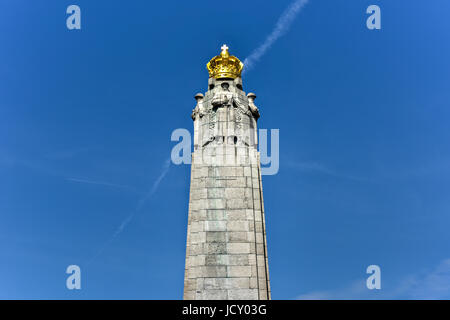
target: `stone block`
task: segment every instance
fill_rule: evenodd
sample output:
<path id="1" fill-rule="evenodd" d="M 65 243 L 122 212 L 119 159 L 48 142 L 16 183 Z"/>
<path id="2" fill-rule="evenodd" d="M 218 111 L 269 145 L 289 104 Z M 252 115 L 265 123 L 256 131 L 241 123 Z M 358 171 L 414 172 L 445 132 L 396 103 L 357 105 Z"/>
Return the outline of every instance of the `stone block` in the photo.
<path id="1" fill-rule="evenodd" d="M 236 167 L 235 170 L 235 176 L 244 176 L 244 167 Z"/>
<path id="2" fill-rule="evenodd" d="M 209 177 L 211 178 L 206 178 L 204 183 L 207 188 L 213 187 L 220 188 L 226 187 L 227 183 L 225 182 L 228 180 L 223 179 L 219 179 L 212 177 L 213 178 Z"/>
<path id="3" fill-rule="evenodd" d="M 258 279 L 254 277 L 251 277 L 250 279 L 249 277 L 249 281 L 250 289 L 258 289 Z"/>
<path id="4" fill-rule="evenodd" d="M 255 231 L 257 232 L 261 232 L 263 231 L 262 226 L 262 222 L 259 221 L 255 221 Z"/>
<path id="5" fill-rule="evenodd" d="M 226 254 L 228 250 L 227 248 L 227 244 L 225 243 L 205 243 L 204 246 L 204 250 L 202 253 L 209 255 L 216 254 Z"/>
<path id="6" fill-rule="evenodd" d="M 210 199 L 220 198 L 224 198 L 225 193 L 225 189 L 223 188 L 208 188 L 207 191 L 207 197 Z"/>
<path id="7" fill-rule="evenodd" d="M 261 210 L 261 204 L 260 200 L 254 200 L 253 202 L 253 206 L 254 210 Z"/>
<path id="8" fill-rule="evenodd" d="M 249 255 L 247 254 L 241 254 L 243 255 L 237 254 L 233 254 L 228 256 L 228 264 L 231 266 L 248 266 L 250 265 L 249 260 Z"/>
<path id="9" fill-rule="evenodd" d="M 226 187 L 230 188 L 241 187 L 241 188 L 246 187 L 247 184 L 246 179 L 245 177 L 236 177 L 233 179 L 229 179 L 225 180 L 226 182 Z"/>
<path id="10" fill-rule="evenodd" d="M 206 219 L 207 217 L 206 210 L 193 210 L 195 211 L 191 211 L 190 216 L 191 221 L 202 221 Z"/>
<path id="11" fill-rule="evenodd" d="M 228 266 L 227 269 L 227 276 L 230 277 L 251 277 L 252 273 L 252 266 Z"/>
<path id="12" fill-rule="evenodd" d="M 244 201 L 245 205 L 244 203 L 246 209 L 250 209 L 254 210 L 254 202 L 252 198 L 245 198 Z"/>
<path id="13" fill-rule="evenodd" d="M 208 176 L 211 177 L 215 177 L 219 176 L 217 167 L 215 166 L 210 166 L 208 169 Z"/>
<path id="14" fill-rule="evenodd" d="M 208 167 L 204 166 L 205 167 L 198 167 L 193 170 L 193 175 L 194 179 L 196 178 L 207 177 L 208 175 Z"/>
<path id="15" fill-rule="evenodd" d="M 204 278 L 198 278 L 194 279 L 196 280 L 196 290 L 203 290 L 204 288 Z"/>
<path id="16" fill-rule="evenodd" d="M 260 200 L 260 192 L 259 188 L 253 188 L 252 192 L 253 196 L 253 199 L 258 200 Z"/>
<path id="17" fill-rule="evenodd" d="M 187 270 L 186 274 L 187 278 L 188 279 L 194 279 L 200 276 L 199 275 L 198 268 L 200 267 L 190 267 Z"/>
<path id="18" fill-rule="evenodd" d="M 251 252 L 250 245 L 249 243 L 227 243 L 226 246 L 226 250 L 228 254 L 247 254 Z"/>
<path id="19" fill-rule="evenodd" d="M 190 244 L 189 249 L 189 254 L 192 255 L 199 255 L 204 253 L 204 248 L 202 243 L 197 243 L 199 244 Z"/>
<path id="20" fill-rule="evenodd" d="M 246 209 L 247 207 L 247 205 L 245 199 L 241 198 L 237 198 L 233 199 L 227 199 L 226 202 L 226 208 L 229 209 Z"/>
<path id="21" fill-rule="evenodd" d="M 215 255 L 209 255 L 205 256 L 205 265 L 228 265 L 229 261 L 229 255 L 217 254 Z"/>
<path id="22" fill-rule="evenodd" d="M 257 300 L 258 298 L 258 290 L 256 289 L 230 289 L 232 290 L 228 290 L 228 299 L 233 300 Z"/>
<path id="23" fill-rule="evenodd" d="M 199 293 L 196 294 L 196 299 L 199 300 L 226 300 L 228 299 L 227 290 L 204 290 Z"/>
<path id="24" fill-rule="evenodd" d="M 266 280 L 264 279 L 260 279 L 258 280 L 259 286 L 260 291 L 261 289 L 265 290 L 267 289 Z"/>
<path id="25" fill-rule="evenodd" d="M 206 290 L 231 289 L 249 289 L 249 278 L 205 278 L 204 281 L 204 286 Z"/>
<path id="26" fill-rule="evenodd" d="M 228 221 L 239 220 L 249 220 L 246 210 L 242 209 L 231 209 L 226 211 L 227 213 L 227 219 Z"/>
<path id="27" fill-rule="evenodd" d="M 190 234 L 190 243 L 193 244 L 198 243 L 202 243 L 206 242 L 206 233 L 204 232 L 193 232 L 191 233 Z"/>
<path id="28" fill-rule="evenodd" d="M 254 191 L 255 189 L 250 188 L 246 187 L 245 189 L 244 187 L 244 193 L 243 191 L 244 198 L 249 199 L 255 199 L 255 195 Z"/>
<path id="29" fill-rule="evenodd" d="M 257 233 L 256 234 L 256 243 L 261 244 L 263 243 L 263 234 L 259 232 Z"/>
<path id="30" fill-rule="evenodd" d="M 207 189 L 205 188 L 196 188 L 191 190 L 191 199 L 194 200 L 203 199 L 207 198 Z"/>
<path id="31" fill-rule="evenodd" d="M 238 231 L 240 232 L 228 232 L 227 235 L 227 241 L 230 242 L 247 242 L 248 240 L 248 232 Z"/>
<path id="32" fill-rule="evenodd" d="M 251 268 L 251 277 L 258 278 L 257 267 L 256 265 L 252 265 Z"/>
<path id="33" fill-rule="evenodd" d="M 257 243 L 256 246 L 256 252 L 259 256 L 259 254 L 263 254 L 265 253 L 264 246 L 263 244 Z"/>
<path id="34" fill-rule="evenodd" d="M 265 256 L 261 254 L 257 254 L 257 262 L 258 266 L 264 266 L 265 264 Z"/>
<path id="35" fill-rule="evenodd" d="M 205 265 L 205 255 L 194 255 L 190 256 L 187 262 L 187 266 L 190 267 L 202 266 Z"/>
<path id="36" fill-rule="evenodd" d="M 246 215 L 248 220 L 256 220 L 256 215 L 253 209 L 246 209 Z"/>
<path id="37" fill-rule="evenodd" d="M 258 263 L 258 278 L 260 278 L 265 279 L 266 275 L 266 270 L 264 266 L 264 263 L 261 267 Z"/>
<path id="38" fill-rule="evenodd" d="M 245 197 L 245 189 L 247 188 L 226 188 L 224 194 L 224 195 L 226 198 L 227 199 L 241 199 Z"/>
<path id="39" fill-rule="evenodd" d="M 207 203 L 205 199 L 191 199 L 190 203 L 189 208 L 191 211 L 198 210 L 206 209 L 206 205 Z"/>
<path id="40" fill-rule="evenodd" d="M 200 232 L 204 231 L 204 221 L 192 221 L 190 225 L 189 226 L 189 232 L 191 233 Z"/>
<path id="41" fill-rule="evenodd" d="M 208 199 L 208 205 L 207 209 L 225 209 L 225 205 L 226 203 L 225 199 Z"/>
<path id="42" fill-rule="evenodd" d="M 196 284 L 196 279 L 190 278 L 186 279 L 185 279 L 184 283 L 184 287 L 186 291 L 195 291 L 197 287 Z"/>
<path id="43" fill-rule="evenodd" d="M 231 232 L 234 231 L 245 231 L 245 232 L 249 231 L 249 221 L 245 220 L 241 221 L 237 220 L 229 220 L 227 224 L 227 230 Z"/>
<path id="44" fill-rule="evenodd" d="M 256 266 L 256 254 L 250 254 L 249 256 L 248 254 L 249 265 L 253 265 Z"/>
<path id="45" fill-rule="evenodd" d="M 200 269 L 198 271 L 200 275 L 204 278 L 213 277 L 226 277 L 227 275 L 227 267 L 225 266 L 214 266 L 209 265 L 205 266 L 195 267 L 195 268 Z"/>
<path id="46" fill-rule="evenodd" d="M 195 300 L 196 298 L 196 292 L 194 291 L 189 291 L 185 290 L 184 292 L 183 299 L 186 300 Z"/>
<path id="47" fill-rule="evenodd" d="M 206 232 L 206 241 L 203 241 L 208 243 L 213 242 L 225 242 L 227 241 L 226 232 L 220 231 L 210 231 Z"/>
<path id="48" fill-rule="evenodd" d="M 265 290 L 259 290 L 259 300 L 268 300 L 267 293 L 267 291 Z"/>
<path id="49" fill-rule="evenodd" d="M 254 220 L 258 222 L 262 222 L 262 214 L 260 210 L 255 210 L 254 216 Z"/>
<path id="50" fill-rule="evenodd" d="M 221 209 L 216 209 L 214 210 L 206 210 L 206 218 L 209 220 L 226 220 L 227 214 L 226 216 L 225 210 Z"/>
<path id="51" fill-rule="evenodd" d="M 205 226 L 204 230 L 207 231 L 227 231 L 227 221 L 223 220 L 224 221 L 205 221 Z"/>
<path id="52" fill-rule="evenodd" d="M 234 177 L 235 175 L 235 167 L 224 166 L 222 167 L 217 167 L 218 171 L 217 171 L 219 176 L 222 177 Z"/>

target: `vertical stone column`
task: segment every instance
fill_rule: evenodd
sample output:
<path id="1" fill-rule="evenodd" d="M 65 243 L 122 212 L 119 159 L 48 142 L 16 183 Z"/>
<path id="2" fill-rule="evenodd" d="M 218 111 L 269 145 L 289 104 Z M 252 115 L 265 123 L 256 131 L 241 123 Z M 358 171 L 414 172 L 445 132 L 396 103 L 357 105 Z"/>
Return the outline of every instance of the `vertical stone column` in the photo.
<path id="1" fill-rule="evenodd" d="M 243 91 L 235 85 L 236 81 L 210 79 L 210 88 L 202 100 L 203 115 L 193 113 L 195 135 L 199 140 L 192 155 L 191 179 L 189 204 L 184 291 L 184 299 L 220 299 L 270 299 L 270 292 L 262 184 L 259 157 L 256 147 L 245 141 L 254 141 L 253 137 L 249 140 L 244 135 L 253 135 L 256 129 L 256 119 L 249 106 L 249 102 Z M 224 94 L 230 96 L 231 102 L 225 98 L 228 109 L 219 104 L 212 105 L 212 99 Z M 225 133 L 223 139 L 216 137 L 218 120 L 221 128 L 233 128 L 230 134 Z M 229 83 L 229 91 L 224 91 L 223 81 Z M 221 116 L 215 116 L 219 111 Z"/>

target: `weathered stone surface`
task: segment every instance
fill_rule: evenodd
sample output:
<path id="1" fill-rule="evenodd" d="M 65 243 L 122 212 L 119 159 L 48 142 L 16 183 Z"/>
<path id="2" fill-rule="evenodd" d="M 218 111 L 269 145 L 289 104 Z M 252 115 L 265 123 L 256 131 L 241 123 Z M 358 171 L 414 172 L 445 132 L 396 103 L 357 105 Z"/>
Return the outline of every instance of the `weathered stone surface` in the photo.
<path id="1" fill-rule="evenodd" d="M 224 195 L 226 198 L 227 199 L 242 199 L 245 195 L 245 190 L 250 188 L 227 188 L 225 189 L 224 190 Z"/>
<path id="2" fill-rule="evenodd" d="M 190 238 L 190 243 L 202 243 L 206 242 L 206 233 L 204 232 L 198 232 L 194 233 L 191 233 Z"/>
<path id="3" fill-rule="evenodd" d="M 202 253 L 210 255 L 211 254 L 226 254 L 227 252 L 227 244 L 225 243 L 205 243 L 204 246 L 204 252 Z"/>
<path id="4" fill-rule="evenodd" d="M 226 205 L 226 200 L 222 198 L 217 199 L 217 198 L 215 199 L 208 199 L 207 209 L 225 209 Z"/>
<path id="5" fill-rule="evenodd" d="M 184 299 L 270 299 L 270 289 L 264 219 L 264 209 L 262 193 L 259 158 L 255 136 L 256 112 L 257 108 L 235 84 L 239 82 L 213 78 L 208 81 L 215 86 L 207 91 L 203 97 L 199 97 L 193 113 L 194 125 L 194 149 L 192 160 L 184 289 Z M 218 98 L 223 92 L 222 82 L 229 82 L 229 89 L 224 93 L 232 99 L 227 102 Z M 240 101 L 238 105 L 232 101 Z"/>
<path id="6" fill-rule="evenodd" d="M 201 291 L 197 291 L 196 295 L 196 299 L 199 300 L 226 300 L 228 299 L 228 295 L 227 290 L 203 290 Z"/>
<path id="7" fill-rule="evenodd" d="M 245 242 L 249 240 L 248 237 L 248 232 L 240 231 L 236 231 L 234 232 L 228 232 L 227 235 L 228 236 L 227 241 L 230 242 Z"/>
<path id="8" fill-rule="evenodd" d="M 227 221 L 223 220 L 225 221 L 205 221 L 205 231 L 227 231 Z"/>
<path id="9" fill-rule="evenodd" d="M 245 254 L 240 255 L 238 254 L 228 255 L 228 265 L 231 266 L 246 266 L 250 265 L 249 260 L 249 255 Z"/>
<path id="10" fill-rule="evenodd" d="M 258 290 L 256 289 L 234 289 L 232 290 L 228 290 L 228 299 L 233 300 L 258 300 Z"/>
<path id="11" fill-rule="evenodd" d="M 217 198 L 220 199 L 224 199 L 225 188 L 208 188 L 207 191 L 207 196 L 209 199 L 213 199 Z"/>
<path id="12" fill-rule="evenodd" d="M 215 209 L 217 210 L 206 210 L 206 221 L 227 220 L 226 219 L 227 216 L 225 210 Z"/>
<path id="13" fill-rule="evenodd" d="M 250 289 L 249 278 L 206 278 L 204 281 L 204 289 L 208 290 L 231 289 Z"/>
<path id="14" fill-rule="evenodd" d="M 235 232 L 244 231 L 249 231 L 249 225 L 251 222 L 247 220 L 231 220 L 233 221 L 228 221 L 228 231 L 237 231 Z"/>
<path id="15" fill-rule="evenodd" d="M 235 198 L 231 199 L 227 199 L 226 202 L 226 208 L 229 209 L 243 209 L 247 208 L 247 204 L 245 199 L 243 198 Z"/>
<path id="16" fill-rule="evenodd" d="M 251 249 L 250 250 L 251 246 L 250 243 L 227 243 L 227 253 L 232 254 L 246 254 L 250 253 Z"/>
<path id="17" fill-rule="evenodd" d="M 205 237 L 206 242 L 215 242 L 222 243 L 226 242 L 226 232 L 220 231 L 210 231 L 206 232 L 206 239 Z"/>
<path id="18" fill-rule="evenodd" d="M 235 209 L 231 210 L 227 210 L 227 219 L 228 221 L 239 220 L 248 220 L 249 218 L 245 209 Z"/>
<path id="19" fill-rule="evenodd" d="M 215 254 L 217 255 L 209 255 L 205 257 L 205 264 L 208 265 L 229 265 L 229 256 L 227 255 Z"/>
<path id="20" fill-rule="evenodd" d="M 230 277 L 251 277 L 252 275 L 252 267 L 250 266 L 228 266 L 227 269 L 227 276 Z"/>

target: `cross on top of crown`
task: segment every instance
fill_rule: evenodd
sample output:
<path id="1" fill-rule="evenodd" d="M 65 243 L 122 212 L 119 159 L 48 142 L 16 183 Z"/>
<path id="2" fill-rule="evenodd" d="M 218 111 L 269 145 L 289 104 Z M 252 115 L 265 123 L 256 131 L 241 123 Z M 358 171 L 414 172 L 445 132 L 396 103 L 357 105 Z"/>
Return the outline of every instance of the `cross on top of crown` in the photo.
<path id="1" fill-rule="evenodd" d="M 225 43 L 221 48 L 222 51 L 227 51 L 229 49 Z"/>

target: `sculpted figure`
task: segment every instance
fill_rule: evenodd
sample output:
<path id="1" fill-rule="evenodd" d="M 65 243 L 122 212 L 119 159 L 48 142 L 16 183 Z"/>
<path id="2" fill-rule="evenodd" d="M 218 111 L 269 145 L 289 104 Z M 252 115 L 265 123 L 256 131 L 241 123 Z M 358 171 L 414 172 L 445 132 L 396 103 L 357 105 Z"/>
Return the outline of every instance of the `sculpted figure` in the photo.
<path id="1" fill-rule="evenodd" d="M 197 113 L 201 119 L 204 115 L 203 98 L 204 97 L 203 94 L 199 93 L 198 92 L 195 96 L 195 98 L 197 102 L 196 106 L 192 111 L 191 117 L 194 121 L 195 120 Z"/>
<path id="2" fill-rule="evenodd" d="M 253 93 L 248 93 L 247 95 L 249 102 L 249 109 L 255 118 L 256 119 L 258 119 L 260 116 L 259 110 L 255 104 L 254 105 L 254 100 L 256 97 L 257 96 Z"/>
<path id="3" fill-rule="evenodd" d="M 214 134 L 217 143 L 221 143 L 225 142 L 226 137 L 230 137 L 234 138 L 235 134 L 235 120 L 236 122 L 234 107 L 236 100 L 233 93 L 229 89 L 229 85 L 226 81 L 221 84 L 221 91 L 216 92 L 211 102 L 213 106 L 216 110 L 217 118 L 217 122 Z M 226 125 L 228 122 L 228 126 Z"/>
<path id="4" fill-rule="evenodd" d="M 214 107 L 219 107 L 223 106 L 224 107 L 228 107 L 233 105 L 234 96 L 232 92 L 229 91 L 229 83 L 225 82 L 221 84 L 221 91 L 216 92 L 211 102 Z"/>

